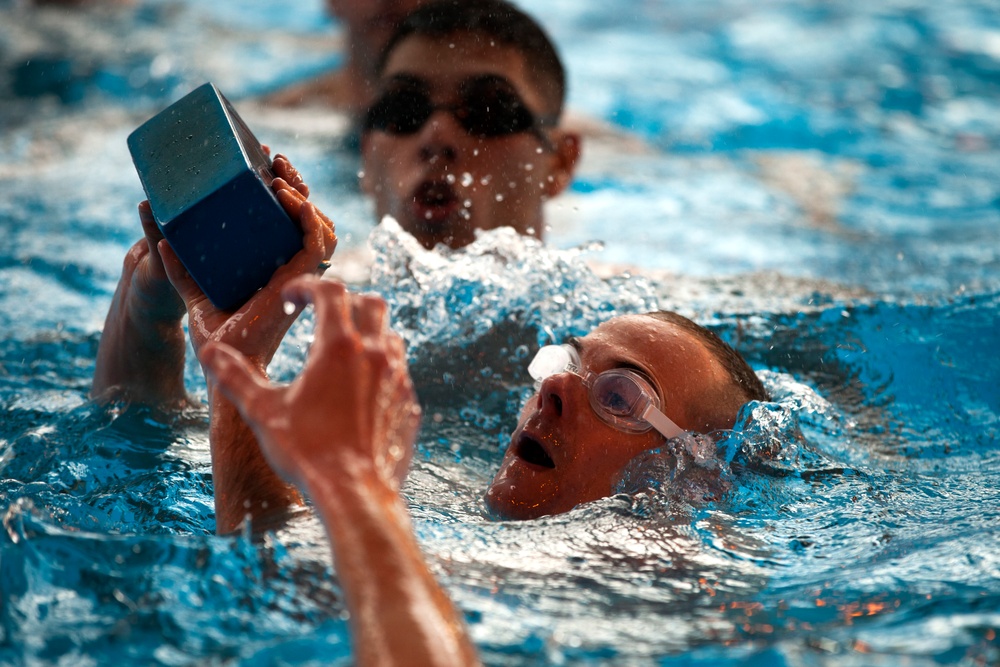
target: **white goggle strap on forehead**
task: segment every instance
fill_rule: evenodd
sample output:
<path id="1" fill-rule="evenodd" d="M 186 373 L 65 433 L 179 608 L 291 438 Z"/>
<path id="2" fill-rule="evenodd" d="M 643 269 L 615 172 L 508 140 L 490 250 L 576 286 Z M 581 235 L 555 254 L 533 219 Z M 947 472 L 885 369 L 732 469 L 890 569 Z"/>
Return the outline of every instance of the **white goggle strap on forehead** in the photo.
<path id="1" fill-rule="evenodd" d="M 649 403 L 640 417 L 646 421 L 663 436 L 668 439 L 675 438 L 680 436 L 686 432 L 681 428 L 651 403 Z"/>
<path id="2" fill-rule="evenodd" d="M 546 378 L 559 373 L 566 372 L 579 373 L 580 365 L 579 355 L 571 345 L 547 345 L 540 348 L 528 367 L 529 374 L 536 382 L 540 382 Z"/>

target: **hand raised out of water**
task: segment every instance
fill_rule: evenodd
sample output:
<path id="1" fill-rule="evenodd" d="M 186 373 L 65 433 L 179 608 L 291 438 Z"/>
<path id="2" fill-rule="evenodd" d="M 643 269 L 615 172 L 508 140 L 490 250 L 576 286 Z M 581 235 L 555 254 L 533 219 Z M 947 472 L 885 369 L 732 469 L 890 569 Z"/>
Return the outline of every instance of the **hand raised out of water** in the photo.
<path id="1" fill-rule="evenodd" d="M 309 494 L 326 530 L 349 613 L 357 665 L 479 665 L 475 649 L 459 613 L 426 565 L 398 488 L 411 454 L 421 415 L 406 364 L 403 341 L 386 326 L 386 303 L 377 297 L 350 295 L 343 285 L 304 276 L 288 284 L 283 295 L 299 308 L 310 302 L 315 303 L 316 337 L 301 375 L 289 386 L 274 386 L 260 378 L 247 358 L 222 343 L 208 343 L 201 353 L 202 365 L 253 431 L 270 469 Z"/>
<path id="2" fill-rule="evenodd" d="M 119 283 L 107 316 L 98 351 L 91 393 L 95 398 L 106 399 L 119 397 L 159 406 L 183 403 L 185 399 L 183 380 L 184 341 L 181 323 L 186 307 L 169 280 L 159 250 L 159 244 L 163 237 L 153 217 L 148 201 L 144 201 L 137 207 L 145 237 L 135 243 L 126 255 Z"/>
<path id="3" fill-rule="evenodd" d="M 296 277 L 323 273 L 337 245 L 333 222 L 306 199 L 309 191 L 299 174 L 285 157 L 279 155 L 273 161 L 272 166 L 276 175 L 272 187 L 281 205 L 288 215 L 299 224 L 303 232 L 303 249 L 276 271 L 269 282 L 236 311 L 221 311 L 213 305 L 190 276 L 167 243 L 163 241 L 158 246 L 166 273 L 186 306 L 189 317 L 189 333 L 196 352 L 208 341 L 226 342 L 248 356 L 252 363 L 263 373 L 288 329 L 297 315 L 296 311 L 286 313 L 280 293 L 283 286 Z"/>
<path id="4" fill-rule="evenodd" d="M 420 411 L 408 372 L 403 341 L 387 327 L 385 301 L 375 296 L 351 295 L 342 284 L 302 276 L 284 288 L 283 297 L 300 309 L 312 301 L 316 310 L 315 340 L 302 373 L 290 386 L 271 385 L 257 374 L 250 360 L 225 344 L 212 343 L 205 346 L 200 357 L 208 375 L 215 378 L 219 388 L 234 404 L 254 432 L 268 462 L 281 477 L 303 489 L 360 476 L 367 479 L 370 473 L 396 490 L 406 472 L 419 425 Z"/>
<path id="5" fill-rule="evenodd" d="M 157 245 L 164 237 L 155 221 L 148 201 L 144 201 L 139 204 L 138 211 L 145 238 L 134 245 L 126 257 L 123 274 L 130 274 L 130 290 L 133 309 L 142 309 L 142 316 L 150 322 L 179 322 L 185 313 L 184 304 L 168 279 Z"/>

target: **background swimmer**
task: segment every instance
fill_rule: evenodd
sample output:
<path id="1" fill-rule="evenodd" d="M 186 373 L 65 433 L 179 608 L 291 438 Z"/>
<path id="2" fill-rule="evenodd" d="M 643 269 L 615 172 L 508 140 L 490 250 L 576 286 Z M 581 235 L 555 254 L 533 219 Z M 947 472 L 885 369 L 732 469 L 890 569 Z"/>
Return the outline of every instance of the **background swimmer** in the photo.
<path id="1" fill-rule="evenodd" d="M 362 132 L 363 188 L 374 199 L 377 219 L 390 214 L 428 250 L 440 242 L 456 249 L 474 241 L 476 229 L 487 230 L 509 225 L 522 234 L 542 238 L 545 229 L 543 203 L 568 187 L 580 154 L 580 135 L 559 126 L 565 94 L 565 72 L 554 46 L 539 25 L 527 15 L 503 0 L 458 1 L 447 0 L 422 7 L 407 17 L 388 44 L 378 65 L 377 97 L 364 116 Z"/>

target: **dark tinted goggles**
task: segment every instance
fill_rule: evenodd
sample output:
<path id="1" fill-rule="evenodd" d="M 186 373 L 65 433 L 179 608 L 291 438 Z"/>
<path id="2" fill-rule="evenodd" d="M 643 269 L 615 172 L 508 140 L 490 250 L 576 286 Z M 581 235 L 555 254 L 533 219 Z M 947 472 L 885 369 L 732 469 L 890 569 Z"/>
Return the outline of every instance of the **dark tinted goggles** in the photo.
<path id="1" fill-rule="evenodd" d="M 394 85 L 377 99 L 367 111 L 364 121 L 364 130 L 375 130 L 397 135 L 407 135 L 418 132 L 436 111 L 443 110 L 450 113 L 469 135 L 481 138 L 503 137 L 525 132 L 534 133 L 551 149 L 551 144 L 540 128 L 555 124 L 554 118 L 536 118 L 510 83 L 501 76 L 488 75 L 471 78 L 462 83 L 459 90 L 459 103 L 452 105 L 435 105 L 424 83 L 416 78 L 397 78 Z"/>

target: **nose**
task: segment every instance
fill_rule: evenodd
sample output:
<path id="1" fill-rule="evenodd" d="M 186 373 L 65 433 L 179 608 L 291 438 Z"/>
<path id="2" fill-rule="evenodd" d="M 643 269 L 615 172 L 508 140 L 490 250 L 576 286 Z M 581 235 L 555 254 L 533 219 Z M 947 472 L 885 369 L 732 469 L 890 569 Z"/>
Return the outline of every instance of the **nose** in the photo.
<path id="1" fill-rule="evenodd" d="M 419 156 L 422 161 L 431 161 L 444 160 L 447 164 L 451 164 L 458 160 L 460 142 L 465 135 L 465 131 L 458 123 L 450 111 L 443 109 L 437 109 L 428 119 L 420 131 Z"/>
<path id="2" fill-rule="evenodd" d="M 544 378 L 538 391 L 540 409 L 544 412 L 550 411 L 556 416 L 561 417 L 565 408 L 569 388 L 566 383 L 573 377 L 571 373 L 560 373 Z"/>

